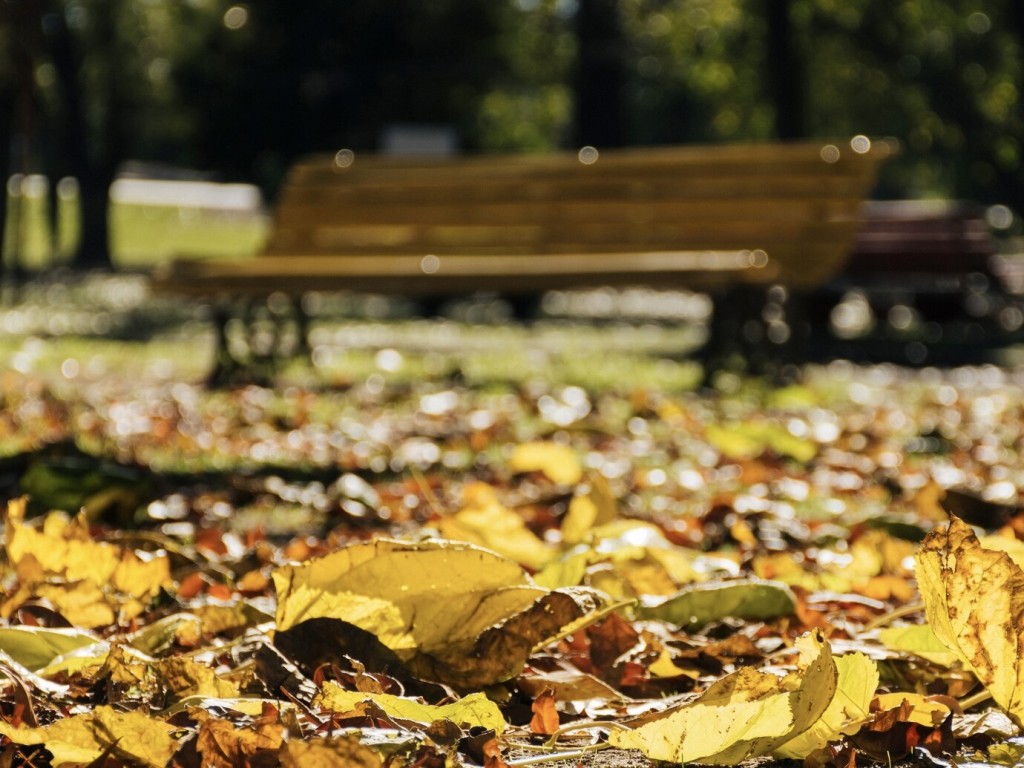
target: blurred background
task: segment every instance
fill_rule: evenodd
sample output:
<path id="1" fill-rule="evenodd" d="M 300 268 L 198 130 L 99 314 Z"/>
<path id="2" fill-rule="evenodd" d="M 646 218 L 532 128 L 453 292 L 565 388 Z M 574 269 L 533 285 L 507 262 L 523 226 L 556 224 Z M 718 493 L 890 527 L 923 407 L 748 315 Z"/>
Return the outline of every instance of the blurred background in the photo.
<path id="1" fill-rule="evenodd" d="M 6 266 L 36 269 L 57 265 L 92 267 L 147 265 L 176 253 L 246 253 L 257 249 L 266 231 L 266 210 L 288 165 L 299 155 L 321 150 L 534 152 L 571 147 L 697 143 L 850 136 L 895 137 L 903 151 L 886 169 L 875 197 L 965 199 L 991 206 L 990 223 L 1006 235 L 1018 234 L 1024 116 L 1019 96 L 1024 55 L 1024 5 L 1015 0 L 430 0 L 304 0 L 135 0 L 0 0 L 0 164 L 9 180 L 0 213 Z"/>

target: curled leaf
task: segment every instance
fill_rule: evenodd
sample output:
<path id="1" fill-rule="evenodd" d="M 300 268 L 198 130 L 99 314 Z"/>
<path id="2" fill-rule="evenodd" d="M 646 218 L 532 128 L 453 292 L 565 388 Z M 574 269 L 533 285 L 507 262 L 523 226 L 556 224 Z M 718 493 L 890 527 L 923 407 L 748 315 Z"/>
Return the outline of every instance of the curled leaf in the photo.
<path id="1" fill-rule="evenodd" d="M 803 759 L 830 743 L 857 731 L 870 715 L 870 708 L 879 680 L 879 673 L 874 661 L 859 652 L 836 657 L 835 661 L 838 674 L 836 692 L 830 704 L 818 721 L 805 731 L 776 749 L 774 753 L 778 757 Z"/>
<path id="2" fill-rule="evenodd" d="M 533 647 L 599 605 L 593 593 L 578 590 L 549 591 L 536 586 L 516 563 L 490 551 L 467 544 L 447 542 L 423 542 L 412 544 L 382 539 L 350 546 L 304 564 L 279 568 L 273 575 L 278 597 L 277 620 L 279 630 L 287 630 L 302 621 L 316 617 L 338 618 L 373 634 L 424 679 L 448 683 L 463 689 L 491 684 L 513 677 L 521 670 Z"/>

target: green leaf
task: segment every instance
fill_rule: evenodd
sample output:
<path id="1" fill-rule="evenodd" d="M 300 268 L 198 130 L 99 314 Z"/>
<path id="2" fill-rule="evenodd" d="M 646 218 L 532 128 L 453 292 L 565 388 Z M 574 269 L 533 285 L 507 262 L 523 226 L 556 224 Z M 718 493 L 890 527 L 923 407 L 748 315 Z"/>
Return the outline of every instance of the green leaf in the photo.
<path id="1" fill-rule="evenodd" d="M 27 626 L 0 627 L 0 649 L 29 670 L 36 672 L 45 667 L 57 658 L 91 646 L 106 645 L 99 637 L 89 632 L 77 629 L 51 629 Z"/>
<path id="2" fill-rule="evenodd" d="M 928 624 L 884 628 L 880 631 L 879 638 L 884 645 L 891 650 L 915 655 L 937 664 L 948 667 L 957 662 L 958 656 L 947 648 Z"/>
<path id="3" fill-rule="evenodd" d="M 744 422 L 724 426 L 712 424 L 706 428 L 705 435 L 709 442 L 728 458 L 735 460 L 741 460 L 757 458 L 769 448 L 780 455 L 789 457 L 801 462 L 809 462 L 817 453 L 818 447 L 813 441 L 798 437 L 792 434 L 781 425 L 768 422 Z"/>
<path id="4" fill-rule="evenodd" d="M 661 620 L 678 625 L 687 630 L 694 631 L 712 622 L 725 618 L 737 618 L 745 620 L 765 620 L 792 614 L 796 606 L 796 599 L 791 590 L 783 583 L 750 579 L 738 581 L 694 584 L 685 588 L 675 595 L 659 602 L 648 601 L 637 609 L 637 618 Z"/>

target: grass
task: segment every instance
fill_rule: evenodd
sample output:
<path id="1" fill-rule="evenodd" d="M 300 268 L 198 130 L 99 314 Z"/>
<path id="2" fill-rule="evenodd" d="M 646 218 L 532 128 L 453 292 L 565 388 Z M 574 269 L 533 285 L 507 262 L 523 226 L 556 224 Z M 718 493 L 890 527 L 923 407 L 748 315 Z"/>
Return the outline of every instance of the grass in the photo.
<path id="1" fill-rule="evenodd" d="M 113 202 L 110 208 L 111 241 L 115 266 L 124 269 L 148 269 L 161 262 L 179 255 L 241 257 L 255 253 L 266 239 L 270 223 L 263 212 L 222 211 L 185 205 L 144 205 Z M 66 264 L 79 236 L 77 221 L 78 197 L 73 194 L 58 194 L 57 231 L 55 238 L 49 231 L 49 205 L 44 183 L 34 182 L 24 186 L 24 194 L 10 197 L 4 248 L 4 263 L 11 264 L 17 252 L 19 266 L 36 272 Z"/>

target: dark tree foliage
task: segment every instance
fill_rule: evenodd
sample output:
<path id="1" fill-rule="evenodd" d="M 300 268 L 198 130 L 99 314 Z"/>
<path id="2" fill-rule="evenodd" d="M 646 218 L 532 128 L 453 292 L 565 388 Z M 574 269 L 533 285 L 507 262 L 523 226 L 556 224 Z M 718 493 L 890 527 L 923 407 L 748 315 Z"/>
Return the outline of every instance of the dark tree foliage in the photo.
<path id="1" fill-rule="evenodd" d="M 247 23 L 236 31 L 222 26 L 209 28 L 193 54 L 176 71 L 177 82 L 197 119 L 195 142 L 197 163 L 220 168 L 230 176 L 258 180 L 266 186 L 272 186 L 296 154 L 331 148 L 376 149 L 384 127 L 390 123 L 453 124 L 467 143 L 471 144 L 476 105 L 484 88 L 500 67 L 493 45 L 501 3 L 481 3 L 470 0 L 437 0 L 427 3 L 404 0 L 396 2 L 310 0 L 302 3 L 256 0 L 249 5 Z"/>

